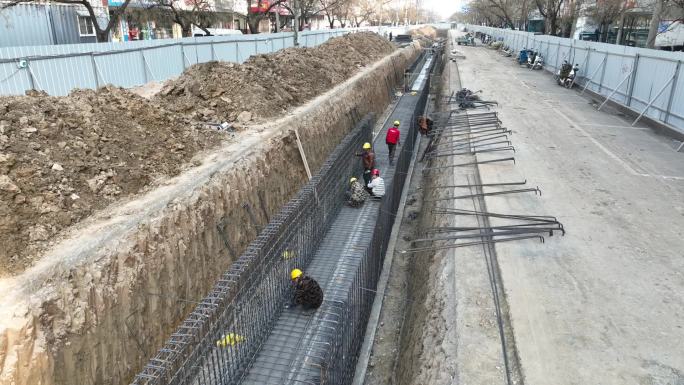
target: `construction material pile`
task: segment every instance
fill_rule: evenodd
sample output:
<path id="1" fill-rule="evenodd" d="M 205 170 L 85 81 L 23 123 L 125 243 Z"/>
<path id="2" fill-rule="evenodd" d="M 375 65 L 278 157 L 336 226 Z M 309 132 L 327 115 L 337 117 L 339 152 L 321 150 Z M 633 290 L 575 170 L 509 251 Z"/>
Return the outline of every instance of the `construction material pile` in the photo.
<path id="1" fill-rule="evenodd" d="M 409 33 L 415 37 L 425 37 L 433 40 L 437 38 L 438 34 L 438 32 L 436 28 L 431 26 L 424 26 L 419 28 L 410 30 L 410 32 Z"/>
<path id="2" fill-rule="evenodd" d="M 237 121 L 243 123 L 256 118 L 265 118 L 280 115 L 292 107 L 300 105 L 349 78 L 362 67 L 369 64 L 390 53 L 395 47 L 377 34 L 368 32 L 351 34 L 331 40 L 315 48 L 285 49 L 272 54 L 254 56 L 242 64 L 215 62 L 195 65 L 187 70 L 177 79 L 168 83 L 155 98 L 168 108 L 200 121 L 217 123 Z"/>
<path id="3" fill-rule="evenodd" d="M 438 34 L 439 34 L 437 29 L 431 26 L 423 26 L 423 27 L 415 29 L 410 30 L 408 33 L 412 35 L 413 39 L 419 41 L 422 47 L 430 47 L 438 38 Z"/>
<path id="4" fill-rule="evenodd" d="M 60 230 L 73 224 L 115 200 L 138 192 L 155 180 L 178 174 L 197 152 L 219 145 L 224 134 L 194 125 L 186 117 L 171 113 L 156 104 L 123 89 L 108 87 L 98 90 L 78 90 L 66 97 L 52 97 L 42 94 L 17 97 L 0 97 L 0 246 L 0 276 L 20 271 L 32 262 L 30 257 L 51 241 Z"/>

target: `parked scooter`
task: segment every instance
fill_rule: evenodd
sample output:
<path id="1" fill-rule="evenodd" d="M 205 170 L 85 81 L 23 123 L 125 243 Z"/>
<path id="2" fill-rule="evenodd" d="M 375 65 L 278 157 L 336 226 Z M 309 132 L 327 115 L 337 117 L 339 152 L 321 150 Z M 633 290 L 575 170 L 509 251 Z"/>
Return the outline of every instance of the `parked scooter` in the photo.
<path id="1" fill-rule="evenodd" d="M 567 88 L 572 88 L 576 76 L 579 70 L 579 67 L 576 63 L 574 66 L 566 61 L 564 61 L 556 75 L 556 79 L 558 84 Z"/>
<path id="2" fill-rule="evenodd" d="M 542 69 L 543 65 L 543 58 L 540 52 L 533 52 L 533 54 L 532 55 L 528 57 L 527 67 L 534 70 L 535 69 Z"/>
<path id="3" fill-rule="evenodd" d="M 522 65 L 527 63 L 528 59 L 532 52 L 532 51 L 525 48 L 523 48 L 519 53 L 517 60 L 518 60 L 519 65 Z"/>

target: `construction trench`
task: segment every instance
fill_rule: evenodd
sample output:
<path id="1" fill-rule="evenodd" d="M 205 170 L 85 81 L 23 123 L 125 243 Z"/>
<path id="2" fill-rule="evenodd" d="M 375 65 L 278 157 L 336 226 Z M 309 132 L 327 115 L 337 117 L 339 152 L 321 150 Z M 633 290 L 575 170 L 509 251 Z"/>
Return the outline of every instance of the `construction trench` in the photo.
<path id="1" fill-rule="evenodd" d="M 490 133 L 506 135 L 494 113 L 471 119 L 440 96 L 441 88 L 451 89 L 443 73 L 447 58 L 440 48 L 423 50 L 416 43 L 395 52 L 284 118 L 261 125 L 255 134 L 244 137 L 208 157 L 209 161 L 152 192 L 84 225 L 89 235 L 65 240 L 37 265 L 13 281 L 0 282 L 8 291 L 2 311 L 11 318 L 3 333 L 0 384 L 36 384 L 347 384 L 414 383 L 442 383 L 441 365 L 427 364 L 439 373 L 425 382 L 420 376 L 424 350 L 435 342 L 421 332 L 425 327 L 439 334 L 439 323 L 426 322 L 427 291 L 434 282 L 422 261 L 445 247 L 419 247 L 423 241 L 438 242 L 459 238 L 416 239 L 404 245 L 394 234 L 403 223 L 395 221 L 398 208 L 402 217 L 407 195 L 415 194 L 403 182 L 417 170 L 427 175 L 414 177 L 411 185 L 438 192 L 426 165 L 449 168 L 432 148 L 440 138 L 456 156 L 462 151 L 488 151 Z M 344 206 L 344 194 L 350 176 L 361 174 L 361 163 L 355 155 L 365 141 L 372 141 L 388 193 L 382 200 L 371 200 L 358 209 Z M 289 271 L 297 266 L 317 279 L 325 292 L 325 302 L 316 312 L 287 307 L 291 299 Z M 403 302 L 384 291 L 387 280 L 395 254 L 417 255 L 404 265 L 414 272 L 402 278 L 402 297 L 410 287 L 415 297 Z M 462 237 L 491 246 L 494 236 L 515 234 L 510 240 L 528 239 L 529 228 L 495 235 L 479 205 L 468 230 L 487 231 Z M 382 339 L 385 311 L 399 314 L 382 380 L 373 368 Z M 402 122 L 400 151 L 393 165 L 389 165 L 383 130 L 395 119 Z M 435 129 L 429 137 L 418 136 L 418 116 L 432 115 Z M 476 179 L 461 181 L 475 190 L 463 198 L 484 197 Z M 425 228 L 431 213 L 411 212 Z M 31 292 L 30 300 L 16 300 Z M 464 134 L 469 140 L 452 140 Z M 448 195 L 436 199 L 452 200 Z"/>
<path id="2" fill-rule="evenodd" d="M 194 167 L 139 197 L 106 210 L 85 221 L 59 241 L 51 243 L 48 252 L 25 272 L 0 281 L 3 292 L 0 337 L 0 384 L 118 384 L 151 380 L 147 372 L 157 364 L 145 365 L 165 343 L 183 319 L 205 313 L 205 302 L 195 301 L 223 284 L 222 272 L 245 268 L 244 259 L 255 255 L 254 247 L 273 231 L 275 221 L 285 219 L 283 213 L 296 207 L 297 197 L 305 197 L 311 213 L 294 245 L 301 249 L 287 251 L 287 265 L 313 258 L 316 243 L 306 239 L 307 234 L 322 242 L 325 226 L 346 226 L 332 219 L 342 205 L 341 195 L 349 178 L 359 161 L 347 153 L 327 157 L 344 137 L 348 151 L 370 136 L 373 116 L 381 116 L 392 101 L 411 104 L 396 110 L 409 129 L 417 103 L 425 104 L 427 81 L 425 59 L 417 43 L 400 49 L 368 66 L 314 100 L 292 110 L 286 117 L 252 125 L 252 133 L 236 132 L 234 141 L 209 154 Z M 298 194 L 309 170 L 328 170 L 332 166 L 340 180 L 315 176 Z M 390 212 L 397 199 L 367 204 L 367 214 Z M 391 222 L 388 216 L 376 226 L 375 219 L 363 226 L 374 229 L 373 237 L 383 237 Z M 397 101 L 394 93 L 410 80 L 421 88 Z M 245 332 L 244 347 L 259 340 L 253 332 Z M 367 253 L 378 256 L 383 242 L 373 242 Z M 372 266 L 362 264 L 356 277 L 370 279 L 366 274 Z M 209 343 L 201 348 L 215 348 L 216 336 L 201 334 Z M 336 369 L 339 376 L 349 376 L 349 361 L 344 369 Z M 283 289 L 281 276 L 272 276 L 279 288 Z M 358 304 L 368 306 L 367 298 L 358 297 Z M 256 316 L 248 306 L 242 316 Z M 396 166 L 406 167 L 408 154 Z M 351 313 L 361 323 L 364 313 Z M 246 368 L 227 365 L 224 369 L 241 370 Z M 388 181 L 394 169 L 383 171 Z M 267 327 L 266 318 L 262 318 L 258 327 Z M 409 150 L 411 141 L 407 135 L 404 146 Z M 271 307 L 271 317 L 282 310 Z M 323 335 L 312 330 L 312 340 Z M 292 231 L 286 222 L 280 230 Z M 208 373 L 203 369 L 196 371 L 197 376 Z M 355 127 L 354 138 L 346 135 Z M 321 261 L 321 271 L 326 269 L 325 261 Z M 279 262 L 285 257 L 280 249 Z"/>
<path id="3" fill-rule="evenodd" d="M 402 146 L 395 163 L 390 166 L 383 136 L 373 133 L 374 124 L 372 116 L 366 116 L 335 150 L 310 182 L 273 218 L 247 250 L 219 280 L 209 296 L 198 306 L 167 343 L 136 378 L 134 384 L 269 384 L 304 383 L 349 384 L 354 374 L 357 354 L 360 347 L 392 226 L 412 154 L 417 131 L 417 119 L 425 107 L 429 90 L 430 72 L 437 61 L 430 50 L 424 54 L 407 70 L 408 86 L 381 127 L 396 119 L 404 122 L 401 138 Z M 350 176 L 361 176 L 361 165 L 355 154 L 365 142 L 373 142 L 377 158 L 375 166 L 383 172 L 387 193 L 382 200 L 371 200 L 358 209 L 344 205 L 344 194 Z M 325 293 L 323 305 L 315 312 L 285 306 L 292 301 L 288 273 L 295 267 L 303 269 L 318 281 Z"/>

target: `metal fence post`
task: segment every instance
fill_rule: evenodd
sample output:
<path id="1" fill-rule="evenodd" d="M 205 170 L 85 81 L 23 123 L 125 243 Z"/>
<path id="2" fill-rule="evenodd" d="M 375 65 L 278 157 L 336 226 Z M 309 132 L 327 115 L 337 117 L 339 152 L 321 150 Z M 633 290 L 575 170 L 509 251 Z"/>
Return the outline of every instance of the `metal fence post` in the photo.
<path id="1" fill-rule="evenodd" d="M 678 79 L 682 61 L 680 59 L 677 63 L 672 87 L 671 88 L 665 117 L 664 122 L 667 123 L 669 119 L 673 100 L 678 83 Z"/>
<path id="2" fill-rule="evenodd" d="M 603 103 L 599 106 L 597 110 L 600 110 L 615 93 L 617 93 L 624 82 L 632 76 L 634 70 L 633 68 L 630 72 L 616 87 L 606 98 Z"/>
<path id="3" fill-rule="evenodd" d="M 600 93 L 602 89 L 602 85 L 604 78 L 607 61 L 609 54 L 606 50 L 605 54 L 604 63 L 602 70 L 601 76 L 599 82 L 598 89 L 598 93 Z"/>
<path id="4" fill-rule="evenodd" d="M 239 42 L 237 41 L 235 41 L 235 62 L 238 63 L 239 63 Z"/>
<path id="5" fill-rule="evenodd" d="M 679 69 L 679 65 L 677 65 L 673 74 L 670 78 L 660 90 L 648 103 L 644 109 L 640 114 L 634 121 L 631 126 L 634 126 L 648 110 L 651 106 L 660 96 L 664 91 L 672 82 L 676 77 L 678 73 Z M 671 88 L 671 89 L 675 86 L 669 88 Z"/>
<path id="6" fill-rule="evenodd" d="M 636 52 L 633 64 L 633 70 L 632 75 L 633 75 L 630 80 L 630 84 L 628 93 L 627 106 L 631 106 L 632 97 L 636 79 L 640 55 Z"/>
<path id="7" fill-rule="evenodd" d="M 35 82 L 34 79 L 33 74 L 29 67 L 30 65 L 27 61 L 27 64 L 25 68 L 28 75 L 31 90 L 36 90 Z"/>
<path id="8" fill-rule="evenodd" d="M 187 69 L 186 64 L 186 57 L 183 43 L 181 41 L 180 46 L 180 48 L 181 58 L 183 70 Z"/>
<path id="9" fill-rule="evenodd" d="M 95 57 L 91 51 L 90 55 L 93 74 L 95 82 L 95 89 L 97 89 L 101 86 L 100 85 L 99 79 L 97 71 L 97 66 L 95 61 Z"/>
<path id="10" fill-rule="evenodd" d="M 141 64 L 143 73 L 143 77 L 144 83 L 147 83 L 148 81 L 147 69 L 146 62 L 142 48 L 139 52 L 140 52 Z"/>
<path id="11" fill-rule="evenodd" d="M 212 61 L 215 61 L 216 59 L 215 49 L 213 41 L 211 41 L 210 44 L 211 53 L 211 57 Z"/>

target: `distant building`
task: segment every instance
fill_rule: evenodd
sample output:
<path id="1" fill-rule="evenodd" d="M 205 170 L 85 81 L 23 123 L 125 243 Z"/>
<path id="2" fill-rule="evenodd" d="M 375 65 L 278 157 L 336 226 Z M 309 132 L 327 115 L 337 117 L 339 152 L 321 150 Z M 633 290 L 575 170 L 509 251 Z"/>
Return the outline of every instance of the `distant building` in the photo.
<path id="1" fill-rule="evenodd" d="M 89 43 L 96 42 L 95 31 L 90 17 L 85 7 L 78 5 L 51 3 L 22 3 L 0 10 L 0 47 Z M 107 20 L 107 10 L 99 4 L 93 4 L 96 13 L 102 15 L 103 20 Z"/>

